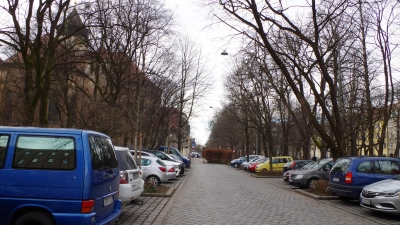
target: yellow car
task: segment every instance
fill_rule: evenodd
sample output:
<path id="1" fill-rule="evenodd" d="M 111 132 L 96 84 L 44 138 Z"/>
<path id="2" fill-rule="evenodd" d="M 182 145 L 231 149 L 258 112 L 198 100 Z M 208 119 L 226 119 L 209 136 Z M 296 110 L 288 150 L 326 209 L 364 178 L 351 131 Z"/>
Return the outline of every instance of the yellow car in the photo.
<path id="1" fill-rule="evenodd" d="M 283 168 L 286 163 L 289 162 L 293 161 L 293 159 L 289 156 L 278 156 L 276 157 L 272 157 L 272 163 L 273 171 L 282 171 Z M 261 164 L 258 164 L 255 169 L 255 172 L 258 173 L 262 171 L 271 171 L 270 165 L 270 161 L 268 160 Z"/>

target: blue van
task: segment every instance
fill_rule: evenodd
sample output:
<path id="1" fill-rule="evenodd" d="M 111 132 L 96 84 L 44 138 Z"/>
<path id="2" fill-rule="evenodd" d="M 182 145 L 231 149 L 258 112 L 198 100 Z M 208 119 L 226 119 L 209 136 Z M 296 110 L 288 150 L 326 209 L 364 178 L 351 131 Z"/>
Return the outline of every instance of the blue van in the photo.
<path id="1" fill-rule="evenodd" d="M 39 128 L 29 127 L 0 127 L 0 224 L 22 225 L 29 224 L 41 225 L 102 224 L 108 224 L 116 222 L 121 211 L 121 202 L 118 198 L 118 191 L 120 178 L 117 160 L 111 140 L 108 136 L 94 131 L 71 129 Z"/>
<path id="2" fill-rule="evenodd" d="M 190 168 L 191 164 L 191 161 L 187 158 L 181 155 L 179 151 L 175 148 L 170 147 L 169 150 L 170 151 L 169 154 L 173 154 L 178 156 L 182 160 L 185 165 L 186 168 Z M 159 146 L 159 151 L 163 151 L 164 153 L 168 154 L 168 147 L 166 146 Z"/>
<path id="3" fill-rule="evenodd" d="M 344 157 L 339 159 L 338 159 L 331 169 L 329 176 L 329 184 L 328 188 L 332 193 L 337 195 L 341 199 L 346 201 L 359 199 L 360 194 L 364 186 L 383 180 L 392 178 L 396 175 L 400 174 L 400 158 L 372 157 Z"/>

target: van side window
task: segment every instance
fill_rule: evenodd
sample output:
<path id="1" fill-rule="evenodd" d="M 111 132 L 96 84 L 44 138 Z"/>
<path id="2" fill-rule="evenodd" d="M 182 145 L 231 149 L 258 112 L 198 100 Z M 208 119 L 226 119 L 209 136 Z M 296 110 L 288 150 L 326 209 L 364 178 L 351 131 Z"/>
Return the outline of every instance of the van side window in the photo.
<path id="1" fill-rule="evenodd" d="M 4 166 L 5 157 L 7 150 L 9 142 L 10 137 L 11 136 L 7 135 L 0 134 L 0 168 L 3 168 Z"/>
<path id="2" fill-rule="evenodd" d="M 372 161 L 364 161 L 366 162 L 362 162 L 358 165 L 357 172 L 364 173 L 372 173 Z"/>
<path id="3" fill-rule="evenodd" d="M 20 135 L 17 140 L 16 147 L 13 160 L 13 168 L 30 169 L 41 169 L 64 170 L 73 170 L 75 167 L 75 139 L 71 137 L 36 136 L 26 136 Z"/>
<path id="4" fill-rule="evenodd" d="M 384 174 L 393 174 L 395 175 L 399 173 L 399 169 L 398 165 L 396 161 L 384 160 L 378 160 L 374 162 L 375 169 L 375 173 Z"/>
<path id="5" fill-rule="evenodd" d="M 113 146 L 111 139 L 101 136 L 90 135 L 89 138 L 90 149 L 92 161 L 92 166 L 94 170 L 104 170 L 114 168 L 118 168 L 118 165 Z"/>

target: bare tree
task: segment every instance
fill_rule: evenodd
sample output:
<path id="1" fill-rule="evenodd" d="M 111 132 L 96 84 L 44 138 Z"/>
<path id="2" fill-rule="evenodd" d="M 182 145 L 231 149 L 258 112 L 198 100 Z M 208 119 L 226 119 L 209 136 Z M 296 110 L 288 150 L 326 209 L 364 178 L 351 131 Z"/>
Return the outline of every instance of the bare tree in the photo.
<path id="1" fill-rule="evenodd" d="M 23 69 L 23 73 L 24 80 L 23 84 L 24 98 L 24 104 L 23 113 L 24 125 L 30 125 L 37 124 L 41 126 L 48 126 L 48 103 L 53 71 L 57 64 L 59 46 L 68 38 L 84 27 L 79 27 L 67 34 L 62 32 L 65 28 L 65 22 L 69 19 L 67 16 L 70 9 L 70 0 L 60 1 L 53 0 L 36 2 L 30 1 L 22 2 L 18 1 L 6 1 L 0 6 L 0 10 L 6 15 L 8 19 L 3 18 L 0 30 L 0 43 L 12 49 L 11 53 L 13 57 L 9 58 L 9 62 L 13 60 L 21 65 L 18 67 Z M 39 121 L 36 120 L 36 110 L 39 109 Z"/>

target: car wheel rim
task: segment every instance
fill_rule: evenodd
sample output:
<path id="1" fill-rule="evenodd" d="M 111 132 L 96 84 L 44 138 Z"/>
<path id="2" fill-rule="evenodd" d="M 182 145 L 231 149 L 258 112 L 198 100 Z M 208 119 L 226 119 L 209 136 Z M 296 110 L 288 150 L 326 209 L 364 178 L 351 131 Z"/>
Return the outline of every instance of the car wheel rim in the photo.
<path id="1" fill-rule="evenodd" d="M 155 184 L 153 185 L 158 185 L 158 180 L 154 177 L 152 177 L 148 179 L 149 182 Z"/>

